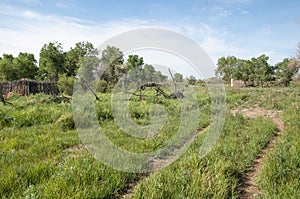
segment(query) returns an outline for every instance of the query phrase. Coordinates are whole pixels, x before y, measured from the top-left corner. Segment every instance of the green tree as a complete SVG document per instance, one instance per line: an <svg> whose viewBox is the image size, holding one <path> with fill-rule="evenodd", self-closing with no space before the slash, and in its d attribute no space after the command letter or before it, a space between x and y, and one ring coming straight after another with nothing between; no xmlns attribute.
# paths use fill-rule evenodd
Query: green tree
<svg viewBox="0 0 300 199"><path fill-rule="evenodd" d="M144 63L143 58L144 57L140 57L137 55L129 55L126 63L126 67L129 72L129 75L131 79L135 79L137 82L139 79L140 83L142 80L145 80L145 72L143 68Z"/></svg>
<svg viewBox="0 0 300 199"><path fill-rule="evenodd" d="M43 80L56 81L58 80L59 76L59 74L61 74L65 72L64 67L65 53L64 55L63 49L61 43L54 43L50 42L49 44L45 44L42 48L40 52L39 67L39 78Z"/></svg>
<svg viewBox="0 0 300 199"><path fill-rule="evenodd" d="M146 82L154 82L154 79L155 69L152 65L146 64L144 66L144 77Z"/></svg>
<svg viewBox="0 0 300 199"><path fill-rule="evenodd" d="M293 77L299 70L299 61L298 63L297 59L290 59L286 58L281 62L280 62L275 65L276 73L275 73L277 78L279 79L277 80L285 86L289 86L290 82L291 82Z"/></svg>
<svg viewBox="0 0 300 199"><path fill-rule="evenodd" d="M20 52L17 58L14 58L13 63L15 70L17 70L16 80L17 79L25 78L34 79L37 74L38 71L37 62L35 59L33 54L24 53Z"/></svg>
<svg viewBox="0 0 300 199"><path fill-rule="evenodd" d="M68 76L65 74L60 74L59 76L58 83L57 81L58 87L60 92L70 96L73 94L73 86L75 78L72 76Z"/></svg>
<svg viewBox="0 0 300 199"><path fill-rule="evenodd" d="M110 46L109 45L102 51L102 55L100 61L102 67L104 67L104 71L102 75L101 76L103 79L110 83L116 83L119 75L120 71L122 71L124 61L123 54L118 47Z"/></svg>
<svg viewBox="0 0 300 199"><path fill-rule="evenodd" d="M3 58L1 58L0 63L0 77L1 81L9 81L17 79L17 71L14 66L13 62L14 58L13 55L9 54L3 54Z"/></svg>
<svg viewBox="0 0 300 199"><path fill-rule="evenodd" d="M254 81L255 85L258 86L264 86L264 83L269 81L273 80L274 71L274 67L271 66L268 62L269 57L263 54L263 55L260 56L256 58L252 58L251 60L253 69Z"/></svg>
<svg viewBox="0 0 300 199"><path fill-rule="evenodd" d="M168 77L164 75L159 71L155 71L154 74L154 81L158 83L166 81L168 78Z"/></svg>
<svg viewBox="0 0 300 199"><path fill-rule="evenodd" d="M197 81L195 77L192 75L190 77L189 75L189 79L188 77L187 79L190 85L195 85Z"/></svg>
<svg viewBox="0 0 300 199"><path fill-rule="evenodd" d="M230 82L231 77L232 78L236 78L233 76L239 76L240 72L239 74L237 70L238 66L238 61L239 61L236 57L232 56L227 56L229 57L222 57L218 59L217 67L216 71L216 75L220 77L226 82Z"/></svg>
<svg viewBox="0 0 300 199"><path fill-rule="evenodd" d="M175 73L174 76L174 81L177 82L182 82L183 80L183 75L179 73Z"/></svg>
<svg viewBox="0 0 300 199"><path fill-rule="evenodd" d="M92 44L88 42L78 42L80 43L76 43L74 48L72 48L67 52L65 54L64 69L67 76L75 76L79 67L83 60L85 56L97 56L98 54L97 48L96 50L93 45L94 44Z"/></svg>
<svg viewBox="0 0 300 199"><path fill-rule="evenodd" d="M34 79L38 71L38 68L36 64L36 61L33 54L24 53L20 52L22 53L19 53L18 57L13 57L12 55L4 54L2 59L1 57L0 62L0 79L3 81L11 81L19 79L24 78Z"/></svg>

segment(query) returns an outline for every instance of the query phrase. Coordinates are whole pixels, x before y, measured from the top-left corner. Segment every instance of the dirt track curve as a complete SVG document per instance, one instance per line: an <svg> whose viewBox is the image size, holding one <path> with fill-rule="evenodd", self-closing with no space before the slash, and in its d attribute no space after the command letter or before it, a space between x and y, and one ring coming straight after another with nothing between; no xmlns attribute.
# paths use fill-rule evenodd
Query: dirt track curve
<svg viewBox="0 0 300 199"><path fill-rule="evenodd" d="M269 110L261 108L256 104L253 107L249 108L243 108L241 111L242 114L247 117L252 118L258 117L258 116L270 118L277 125L278 131L268 144L261 152L257 158L254 162L250 170L243 179L242 184L242 194L240 198L243 199L249 199L256 198L261 192L257 184L257 176L261 173L262 167L268 154L271 152L278 141L284 129L284 124L282 120L278 117L278 114L282 112L279 111ZM232 113L235 114L239 111L237 110L233 110Z"/></svg>

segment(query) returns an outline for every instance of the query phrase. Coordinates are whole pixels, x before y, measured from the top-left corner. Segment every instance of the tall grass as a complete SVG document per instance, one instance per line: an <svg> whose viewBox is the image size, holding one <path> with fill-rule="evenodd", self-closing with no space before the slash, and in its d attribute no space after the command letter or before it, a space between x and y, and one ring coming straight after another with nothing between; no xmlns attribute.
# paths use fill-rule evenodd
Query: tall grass
<svg viewBox="0 0 300 199"><path fill-rule="evenodd" d="M252 119L247 119L240 115L236 117L228 114L225 127L220 140L215 149L205 157L201 159L198 153L204 135L201 135L186 154L173 164L142 182L133 193L132 198L237 198L240 194L239 188L243 174L245 173L263 147L265 147L276 131L276 126L271 120L262 118Z"/></svg>
<svg viewBox="0 0 300 199"><path fill-rule="evenodd" d="M263 167L262 172L260 176L260 186L263 192L263 194L259 197L264 198L298 198L300 194L300 136L300 91L298 87L292 88L287 92L285 97L277 96L278 101L284 101L282 105L284 112L283 116L282 116L286 126L284 132L280 141L276 146L274 150L268 157Z"/></svg>
<svg viewBox="0 0 300 199"><path fill-rule="evenodd" d="M238 198L241 193L240 187L242 176L246 173L257 156L275 134L276 126L270 119L262 118L248 119L239 114L233 116L228 112L226 116L226 123L217 145L206 157L200 158L199 153L206 131L197 137L187 152L178 160L168 167L149 174L148 178L141 180L142 174L133 174L114 170L97 161L82 145L79 137L74 127L71 104L67 103L56 103L48 96L40 94L35 96L23 97L14 94L7 100L15 105L0 106L0 198L117 198L128 189L129 184L140 181L132 194L132 198ZM299 119L300 95L299 86L288 88L227 88L227 98L228 108L236 108L255 104L270 109L282 110L286 128L281 140L265 163L260 179L260 186L263 193L262 198L298 198L300 190L299 157L300 145L299 140L300 128ZM110 94L98 94L102 101L96 103L95 108L99 123L110 140L123 149L135 152L146 152L163 147L165 142L177 132L179 119L178 110L178 101L172 100L147 98L141 103L137 97L130 102L130 116L137 124L146 125L150 122L149 111L152 104L159 104L163 106L168 114L166 124L160 134L153 139L145 140L134 138L124 133L114 121L114 117L111 111ZM210 98L205 87L195 87L199 104L200 114L199 129L209 126L210 120Z"/></svg>

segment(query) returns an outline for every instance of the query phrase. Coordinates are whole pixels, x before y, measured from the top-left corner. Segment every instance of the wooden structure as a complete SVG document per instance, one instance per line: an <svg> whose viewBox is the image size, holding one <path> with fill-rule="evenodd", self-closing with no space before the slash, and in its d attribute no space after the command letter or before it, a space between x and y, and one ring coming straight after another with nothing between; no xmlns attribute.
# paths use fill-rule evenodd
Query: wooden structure
<svg viewBox="0 0 300 199"><path fill-rule="evenodd" d="M230 86L233 87L246 87L246 85L245 81L241 80L237 80L231 79Z"/></svg>
<svg viewBox="0 0 300 199"><path fill-rule="evenodd" d="M57 83L49 82L38 82L34 80L26 79L22 79L18 80L10 82L0 82L2 90L2 95L6 96L7 95L10 93L16 93L21 95L26 96L30 94L43 93L50 95L57 95L59 92L58 88L56 84Z"/></svg>

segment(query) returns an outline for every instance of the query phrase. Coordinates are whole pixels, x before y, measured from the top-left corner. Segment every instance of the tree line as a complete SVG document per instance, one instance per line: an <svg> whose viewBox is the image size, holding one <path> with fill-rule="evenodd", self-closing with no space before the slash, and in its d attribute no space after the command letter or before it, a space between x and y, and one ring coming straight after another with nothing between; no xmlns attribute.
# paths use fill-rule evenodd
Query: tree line
<svg viewBox="0 0 300 199"><path fill-rule="evenodd" d="M230 56L224 57L219 58L217 63L216 76L222 77L225 82L229 83L231 79L237 80L241 80L245 82L246 86L258 86L277 85L281 85L288 86L292 80L294 76L298 73L300 66L300 45L299 43L297 52L297 56L293 58L286 58L282 61L274 65L268 64L269 57L263 54L258 57L254 57L248 60L244 59L239 59L234 56Z"/></svg>
<svg viewBox="0 0 300 199"><path fill-rule="evenodd" d="M166 80L167 76L163 75L160 71L156 71L153 65L145 64L143 58L136 55L129 55L126 61L124 58L124 54L119 48L112 46L107 46L101 53L101 59L99 59L99 51L94 47L92 43L86 42L82 42L76 43L74 47L67 51L64 51L61 43L55 42L51 42L47 44L44 44L39 54L39 62L35 59L33 54L25 53L21 53L16 57L5 53L0 59L0 81L11 81L25 78L43 81L57 82L61 91L71 94L72 90L72 86L76 75L79 73L84 74L88 77L94 76L97 70L97 66L101 65L101 71L97 71L102 74L99 83L99 89L103 91L107 90L112 85L116 84L120 76L133 69L137 76L149 82L153 81L158 82L162 82ZM179 74L176 74L177 80L181 81L183 75ZM79 71L81 65L85 66Z"/></svg>
<svg viewBox="0 0 300 199"><path fill-rule="evenodd" d="M115 84L121 76L131 71L131 75L142 79L146 82L162 82L169 78L158 71L151 65L144 63L143 57L136 55L129 55L126 61L124 55L120 49L114 46L107 46L101 53L89 42L78 42L67 51L64 51L61 43L57 42L51 42L42 46L39 55L39 61L36 60L33 54L21 52L17 57L9 54L4 54L0 59L0 81L11 81L26 78L44 81L57 82L61 91L71 94L72 87L75 77L79 72L89 77L94 76L97 71L100 78L97 88L101 91L106 91ZM218 59L216 72L216 76L223 78L225 82L229 83L231 79L240 80L244 81L247 86L264 86L272 84L281 84L288 86L293 77L299 71L300 49L300 44L298 50L297 57L293 58L287 58L280 62L274 65L268 63L269 57L264 54L258 57L254 57L250 59L240 59L233 56L222 57ZM179 72L173 75L175 82L182 82L184 78ZM197 84L197 79L193 76L186 78L190 84ZM101 71L99 71L94 67L100 65ZM86 67L81 68L82 64Z"/></svg>

